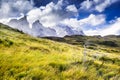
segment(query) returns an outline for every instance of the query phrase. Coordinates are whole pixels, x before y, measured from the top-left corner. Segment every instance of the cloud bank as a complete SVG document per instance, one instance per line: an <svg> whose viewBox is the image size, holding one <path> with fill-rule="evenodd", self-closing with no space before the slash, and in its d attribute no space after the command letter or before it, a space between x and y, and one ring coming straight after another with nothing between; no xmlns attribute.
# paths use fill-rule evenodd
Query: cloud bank
<svg viewBox="0 0 120 80"><path fill-rule="evenodd" d="M95 35L100 35L104 36L109 35L120 35L120 25L119 27L120 23L120 18L118 18L115 20L110 24L107 24L103 26L106 28L94 30L89 30L85 31L85 34L88 35L92 36Z"/></svg>

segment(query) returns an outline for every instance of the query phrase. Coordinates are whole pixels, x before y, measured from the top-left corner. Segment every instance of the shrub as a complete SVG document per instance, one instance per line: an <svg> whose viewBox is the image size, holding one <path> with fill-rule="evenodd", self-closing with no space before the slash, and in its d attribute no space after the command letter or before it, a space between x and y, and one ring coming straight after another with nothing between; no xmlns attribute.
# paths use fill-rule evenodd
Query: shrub
<svg viewBox="0 0 120 80"><path fill-rule="evenodd" d="M1 42L4 46L9 47L13 45L13 42L10 40L6 39L4 40L0 40L0 44Z"/></svg>
<svg viewBox="0 0 120 80"><path fill-rule="evenodd" d="M99 42L99 44L109 46L114 47L118 47L118 46L115 42L111 41L101 41L103 42Z"/></svg>

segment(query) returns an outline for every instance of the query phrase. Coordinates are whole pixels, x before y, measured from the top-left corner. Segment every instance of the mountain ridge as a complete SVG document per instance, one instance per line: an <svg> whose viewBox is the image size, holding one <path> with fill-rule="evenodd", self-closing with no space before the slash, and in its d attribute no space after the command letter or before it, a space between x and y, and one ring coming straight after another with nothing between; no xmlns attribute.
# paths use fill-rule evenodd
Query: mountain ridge
<svg viewBox="0 0 120 80"><path fill-rule="evenodd" d="M76 31L78 30L74 30L69 26L61 24L51 27L44 27L38 20L36 21L32 24L31 23L32 27L31 29L30 26L30 25L27 20L27 16L25 16L19 19L12 19L6 24L12 27L13 28L15 28L29 34L33 36L45 37L46 36L55 36L62 37L68 35L76 35L77 34L84 35L83 31L82 30ZM36 28L38 29L35 29Z"/></svg>

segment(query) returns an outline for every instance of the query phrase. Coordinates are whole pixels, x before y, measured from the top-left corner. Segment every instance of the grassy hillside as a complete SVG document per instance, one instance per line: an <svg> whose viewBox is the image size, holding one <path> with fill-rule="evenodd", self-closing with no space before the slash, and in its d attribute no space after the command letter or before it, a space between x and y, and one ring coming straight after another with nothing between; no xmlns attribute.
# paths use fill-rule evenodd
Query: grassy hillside
<svg viewBox="0 0 120 80"><path fill-rule="evenodd" d="M89 46L90 49L103 50L107 52L114 53L120 53L120 36L117 36L113 35L101 37L102 36L86 36L78 35L75 35L71 36L66 36L62 38L56 37L43 37L45 38L56 41L70 44L79 46L83 47L84 44L90 45Z"/></svg>
<svg viewBox="0 0 120 80"><path fill-rule="evenodd" d="M9 28L9 27L2 24L0 24L0 80L119 80L120 78L120 53L118 52L114 52L110 53L110 52L102 50L103 49L98 50L90 49L84 49L81 44L81 46L68 44L44 39L32 37L17 30ZM83 53L86 53L86 56L83 55Z"/></svg>

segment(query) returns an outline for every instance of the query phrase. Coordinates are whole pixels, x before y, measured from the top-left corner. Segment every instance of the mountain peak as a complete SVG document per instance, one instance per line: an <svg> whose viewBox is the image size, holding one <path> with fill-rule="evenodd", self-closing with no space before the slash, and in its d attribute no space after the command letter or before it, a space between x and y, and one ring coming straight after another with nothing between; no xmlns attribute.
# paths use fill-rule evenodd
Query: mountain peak
<svg viewBox="0 0 120 80"><path fill-rule="evenodd" d="M25 16L19 19L11 19L8 24L10 26L13 28L17 29L24 32L25 33L29 34L33 36L39 37L54 36L59 37L63 37L67 35L84 35L83 31L81 29L79 30L75 30L71 27L67 25L61 24L57 24L59 25L49 28L50 27L45 27L38 21L40 20L35 21L32 25L31 23L32 28L30 28L30 25L28 21L27 20L27 16Z"/></svg>

